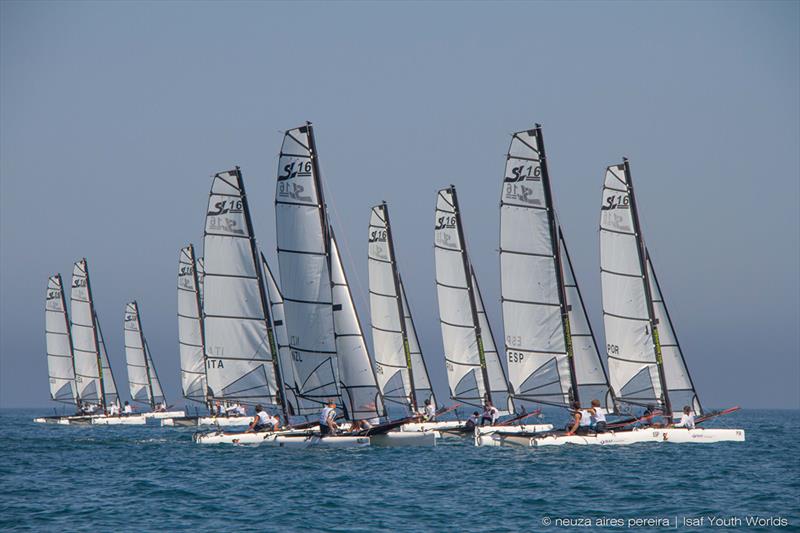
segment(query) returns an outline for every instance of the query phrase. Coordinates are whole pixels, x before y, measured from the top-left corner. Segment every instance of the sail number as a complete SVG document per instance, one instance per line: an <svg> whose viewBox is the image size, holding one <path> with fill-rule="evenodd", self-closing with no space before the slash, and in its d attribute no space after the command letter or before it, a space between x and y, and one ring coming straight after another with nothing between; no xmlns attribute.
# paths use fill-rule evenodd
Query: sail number
<svg viewBox="0 0 800 533"><path fill-rule="evenodd" d="M454 366L451 362L447 361L446 362L446 368L448 372L454 372Z"/></svg>
<svg viewBox="0 0 800 533"><path fill-rule="evenodd" d="M523 362L524 358L524 353L516 351L510 351L510 349L507 353L508 361L510 363L519 363Z"/></svg>
<svg viewBox="0 0 800 533"><path fill-rule="evenodd" d="M629 208L630 203L630 199L628 195L611 195L606 198L606 206L602 206L601 210L611 210L619 208L625 209Z"/></svg>
<svg viewBox="0 0 800 533"><path fill-rule="evenodd" d="M384 372L382 365L376 363L376 373L382 375Z"/></svg>
<svg viewBox="0 0 800 533"><path fill-rule="evenodd" d="M614 344L607 344L607 353L617 355L619 354L619 346Z"/></svg>

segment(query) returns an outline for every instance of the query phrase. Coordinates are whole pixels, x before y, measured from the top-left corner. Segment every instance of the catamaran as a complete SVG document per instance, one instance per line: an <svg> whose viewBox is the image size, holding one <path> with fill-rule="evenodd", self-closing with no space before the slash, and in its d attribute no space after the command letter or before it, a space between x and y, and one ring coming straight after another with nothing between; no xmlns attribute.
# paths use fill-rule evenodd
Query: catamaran
<svg viewBox="0 0 800 533"><path fill-rule="evenodd" d="M611 385L618 401L632 407L648 407L661 410L667 427L686 405L697 416L705 416L683 355L642 232L628 159L624 163L607 167L604 179L600 227L601 273L604 324ZM678 442L698 442L743 441L746 435L742 429L693 429L666 427L653 429L655 440Z"/></svg>
<svg viewBox="0 0 800 533"><path fill-rule="evenodd" d="M489 323L475 273L468 254L459 205L455 187L451 186L437 192L434 240L438 305L449 387L452 399L473 409L481 410L486 402L490 402L498 409L501 416L515 413L515 406ZM513 426L504 426L510 431L545 431L553 428L548 424L520 424ZM477 431L491 431L499 426L489 426ZM525 415L518 412L517 419Z"/></svg>
<svg viewBox="0 0 800 533"><path fill-rule="evenodd" d="M183 411L167 411L167 403L151 355L150 350L143 332L139 307L135 300L126 304L124 319L124 341L131 400L145 404L151 409L141 414L146 418L168 418L183 415Z"/></svg>

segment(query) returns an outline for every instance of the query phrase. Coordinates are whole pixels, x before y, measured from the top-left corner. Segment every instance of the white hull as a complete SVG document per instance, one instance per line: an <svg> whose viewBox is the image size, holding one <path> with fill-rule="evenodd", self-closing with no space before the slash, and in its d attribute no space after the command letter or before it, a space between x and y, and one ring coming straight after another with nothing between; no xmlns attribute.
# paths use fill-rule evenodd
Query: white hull
<svg viewBox="0 0 800 533"><path fill-rule="evenodd" d="M82 423L85 425L91 423L90 418L86 417L59 416L61 417L39 417L32 420L36 423L49 424L63 425L78 424Z"/></svg>
<svg viewBox="0 0 800 533"><path fill-rule="evenodd" d="M457 429L464 426L464 421L457 421L417 422L404 424L400 427L400 431L405 432L415 432L438 431Z"/></svg>
<svg viewBox="0 0 800 533"><path fill-rule="evenodd" d="M161 418L161 427L169 426L192 427L205 426L228 427L247 427L253 418L248 416L238 417L219 417L203 416L199 417L193 416L188 417L184 416L178 416L170 418Z"/></svg>
<svg viewBox="0 0 800 533"><path fill-rule="evenodd" d="M193 440L197 443L202 444L260 444L272 439L277 435L304 437L310 435L309 431L299 431L290 431L278 433L272 432L236 432L228 433L220 431L216 432L201 433L197 433L193 436Z"/></svg>
<svg viewBox="0 0 800 533"><path fill-rule="evenodd" d="M652 430L659 435L657 439L663 442L682 443L698 443L735 442L745 442L745 431L742 429L718 429L714 428L710 429L696 428L691 430L682 428L665 428Z"/></svg>
<svg viewBox="0 0 800 533"><path fill-rule="evenodd" d="M143 415L132 415L130 416L105 416L95 417L90 420L93 425L145 425L147 418Z"/></svg>
<svg viewBox="0 0 800 533"><path fill-rule="evenodd" d="M371 446L390 447L411 447L436 446L437 432L413 432L393 431L383 434L369 437Z"/></svg>
<svg viewBox="0 0 800 533"><path fill-rule="evenodd" d="M185 411L166 411L164 412L146 412L141 414L146 418L155 419L161 419L181 417L185 416Z"/></svg>
<svg viewBox="0 0 800 533"><path fill-rule="evenodd" d="M498 432L476 436L475 444L479 446L519 446L524 447L559 446L568 444L581 445L625 445L644 442L658 442L659 435L653 429L635 429L631 431L610 432L594 435L555 435L555 434L539 436L519 435L511 433L502 433Z"/></svg>
<svg viewBox="0 0 800 533"><path fill-rule="evenodd" d="M282 436L278 435L271 439L264 440L263 444L292 448L306 448L319 447L342 448L365 447L370 446L371 437L335 436L321 437L317 435L311 436Z"/></svg>
<svg viewBox="0 0 800 533"><path fill-rule="evenodd" d="M551 431L553 428L552 424L526 424L522 425L494 426L479 426L476 428L479 435L487 435L499 432L503 434L532 433Z"/></svg>
<svg viewBox="0 0 800 533"><path fill-rule="evenodd" d="M306 447L317 446L340 447L362 446L369 445L385 447L408 447L435 446L436 432L394 432L368 437L356 437L344 435L321 438L319 435L312 434L307 430L297 430L277 433L269 432L233 433L215 432L194 434L193 439L196 443L204 444L266 445L292 447Z"/></svg>

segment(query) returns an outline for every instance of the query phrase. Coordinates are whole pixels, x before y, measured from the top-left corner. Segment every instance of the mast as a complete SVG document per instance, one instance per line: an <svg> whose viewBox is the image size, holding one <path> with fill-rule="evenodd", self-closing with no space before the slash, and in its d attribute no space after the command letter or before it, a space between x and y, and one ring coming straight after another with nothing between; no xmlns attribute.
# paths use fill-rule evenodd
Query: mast
<svg viewBox="0 0 800 533"><path fill-rule="evenodd" d="M281 366L279 361L280 357L272 325L271 307L266 299L266 293L265 295L263 274L259 284L260 288L260 292L265 311L265 319L267 327L268 340L273 357L273 363L276 376L278 391L278 396L280 399L282 410L287 424L289 424L289 405L286 397L284 380ZM262 252L260 252L261 264L262 266L267 264L266 260ZM263 272L263 268L259 268L259 271Z"/></svg>
<svg viewBox="0 0 800 533"><path fill-rule="evenodd" d="M542 174L542 181L547 209L551 243L555 265L555 271L558 288L559 303L561 310L562 326L570 372L571 390L571 401L580 401L575 366L573 345L570 328L569 310L563 272L563 267L559 244L560 228L556 221L543 138L540 124L535 124L535 130L540 157L540 166Z"/></svg>
<svg viewBox="0 0 800 533"><path fill-rule="evenodd" d="M401 288L401 292L400 296L403 300L403 307L406 312L406 316L402 317L403 322L408 321L406 326L410 325L411 329L414 333L414 341L420 360L420 365L422 372L429 387L430 393L430 398L432 398L434 406L438 405L436 402L435 394L431 385L426 363L423 355L422 354L414 323L413 317L410 311L403 283L399 271L398 272L398 281Z"/></svg>
<svg viewBox="0 0 800 533"><path fill-rule="evenodd" d="M108 359L107 351L105 347L105 343L104 338L100 324L98 319L96 313L92 313L97 326L98 336L98 342L102 344L103 348L103 353L105 356L112 382L113 387L117 398L117 403L119 403L119 394L115 378ZM103 384L102 369L102 364L101 367L101 385L103 385L103 399L105 406L105 387ZM98 350L98 358L102 357Z"/></svg>
<svg viewBox="0 0 800 533"><path fill-rule="evenodd" d="M200 293L199 277L197 269L199 262L202 258L196 260L193 244L190 243L188 246L190 254L190 260L192 264L192 273L195 290L194 292L197 306L199 327L202 351L203 365L203 370L206 376L205 383L205 389L206 404L210 409L213 399L208 386L207 367L207 356L205 348L205 330L203 316L204 318L204 307L201 300Z"/></svg>
<svg viewBox="0 0 800 533"><path fill-rule="evenodd" d="M653 301L646 259L646 250L639 220L632 178L628 159L623 157L623 162L629 194L632 219L637 242L636 248L642 273L650 325L653 339L653 345L666 413L665 419L670 423L673 413L664 372L662 352L658 334L657 322Z"/></svg>
<svg viewBox="0 0 800 533"><path fill-rule="evenodd" d="M408 336L405 317L404 304L400 287L400 282L389 215L388 206L384 200L381 205L386 225L387 239L387 244L391 258L391 266L399 316L403 347L409 378L412 412L417 412L418 408L411 356Z"/></svg>
<svg viewBox="0 0 800 533"><path fill-rule="evenodd" d="M143 328L139 310L138 303L134 300L132 303L135 313L136 319L138 323L139 336L142 348L145 370L148 382L148 387L150 394L150 399L151 409L155 411L155 398L150 369L148 353L146 342L143 332Z"/></svg>
<svg viewBox="0 0 800 533"><path fill-rule="evenodd" d="M468 294L479 355L479 359L485 391L485 399L492 403L491 389L486 362L482 333L479 321L473 283L473 273L471 264L468 257L467 247L462 224L459 205L456 192L455 186L451 184L449 190L452 196L455 219L459 232L462 236L461 253L466 280Z"/></svg>
<svg viewBox="0 0 800 533"><path fill-rule="evenodd" d="M102 335L94 306L89 274L88 263L84 257L82 261L85 269L86 279L86 286L92 320L92 326L95 330L96 334L94 335L98 373L100 386L100 398L103 409L107 410L105 395L104 373L101 359L99 337Z"/></svg>
<svg viewBox="0 0 800 533"><path fill-rule="evenodd" d="M320 170L312 122L307 121L305 127L307 131L309 146L309 155L313 169L313 178L319 202L318 206L320 215L320 222L322 227L323 237L329 272L331 271L330 238L331 239L326 203L324 197L324 192L320 177Z"/></svg>

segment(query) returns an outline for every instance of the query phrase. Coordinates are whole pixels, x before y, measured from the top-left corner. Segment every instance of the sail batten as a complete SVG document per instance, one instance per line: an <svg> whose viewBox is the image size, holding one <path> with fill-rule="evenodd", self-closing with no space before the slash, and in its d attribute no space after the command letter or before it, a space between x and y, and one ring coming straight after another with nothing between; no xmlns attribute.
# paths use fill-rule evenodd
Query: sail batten
<svg viewBox="0 0 800 533"><path fill-rule="evenodd" d="M45 331L49 381L51 399L58 402L80 404L76 386L73 349L69 319L61 275L56 274L49 278L46 292L45 313Z"/></svg>
<svg viewBox="0 0 800 533"><path fill-rule="evenodd" d="M316 414L327 401L341 402L339 367L334 330L331 277L330 239L312 126L308 124L285 132L279 159L275 201L277 245L281 289L295 384L298 415Z"/></svg>
<svg viewBox="0 0 800 533"><path fill-rule="evenodd" d="M509 389L484 311L483 304L467 253L455 195L455 187L438 190L435 216L434 241L437 296L445 359L451 398L462 403L479 407L489 398L503 414L514 410L509 397Z"/></svg>
<svg viewBox="0 0 800 533"><path fill-rule="evenodd" d="M208 396L217 399L234 400L245 403L280 404L273 354L269 339L268 313L251 219L242 175L238 168L214 175L209 199L204 236L204 265L202 309L205 358Z"/></svg>

